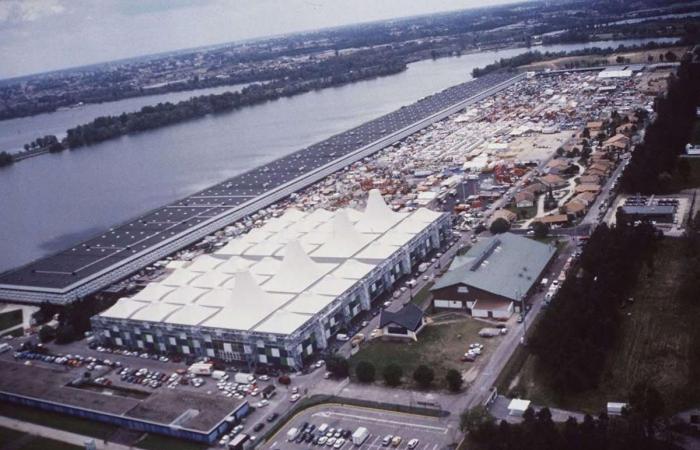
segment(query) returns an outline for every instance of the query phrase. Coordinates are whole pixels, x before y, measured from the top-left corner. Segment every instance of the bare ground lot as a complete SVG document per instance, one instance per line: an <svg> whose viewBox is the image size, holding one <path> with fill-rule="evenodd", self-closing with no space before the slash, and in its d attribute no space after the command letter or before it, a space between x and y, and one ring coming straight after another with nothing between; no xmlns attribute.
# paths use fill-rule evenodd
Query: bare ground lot
<svg viewBox="0 0 700 450"><path fill-rule="evenodd" d="M658 55L670 51L679 56L687 51L689 47L681 46L672 46L653 50L629 52L614 53L610 55L591 55L563 57L546 61L538 62L519 67L524 70L561 69L566 68L567 64L571 64L577 62L581 64L581 67L595 62L610 65L619 64L616 60L618 56L629 59L631 64L635 64L648 63L648 56L652 54L654 63L659 63Z"/></svg>
<svg viewBox="0 0 700 450"><path fill-rule="evenodd" d="M608 401L626 401L629 390L638 381L649 380L660 390L666 401L667 412L675 412L696 404L700 399L700 388L690 377L689 364L692 347L691 339L700 315L700 304L691 305L675 302L675 295L678 285L678 276L681 272L683 244L682 240L666 238L659 246L655 262L656 271L652 274L647 267L643 269L633 295L634 304L623 310L624 317L617 343L608 356L607 364L598 389L576 395L557 396L541 382L547 374L536 373L533 355L520 356L524 363L518 375L502 384L510 389L511 393L521 395L536 403L560 407L566 409L596 413L600 412Z"/></svg>
<svg viewBox="0 0 700 450"><path fill-rule="evenodd" d="M446 372L450 369L460 370L467 386L470 383L500 342L500 337L487 339L478 336L478 331L485 327L490 327L488 323L470 318L460 317L443 322L435 322L427 326L420 334L418 342L406 342L374 340L364 345L358 353L350 358L352 376L354 376L354 368L359 361L368 361L376 367L376 379L381 380L384 367L394 362L403 368L403 385L408 386L413 384L412 374L416 367L423 364L432 368L435 373L434 387L444 389ZM475 362L463 362L459 360L474 342L484 344L484 351Z"/></svg>

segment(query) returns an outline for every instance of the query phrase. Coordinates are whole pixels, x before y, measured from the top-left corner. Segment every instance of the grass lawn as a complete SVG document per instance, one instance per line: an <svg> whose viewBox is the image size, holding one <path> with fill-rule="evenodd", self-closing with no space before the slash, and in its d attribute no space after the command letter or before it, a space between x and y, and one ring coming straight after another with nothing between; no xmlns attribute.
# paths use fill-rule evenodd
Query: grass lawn
<svg viewBox="0 0 700 450"><path fill-rule="evenodd" d="M428 325L420 334L418 342L406 342L374 340L362 346L361 350L350 359L352 377L354 374L354 367L360 361L368 361L376 367L377 380L381 380L384 367L389 364L395 363L403 368L404 378L404 384L412 384L412 374L416 367L423 364L432 368L435 373L434 386L442 388L447 370L456 369L462 372L469 370L474 364L479 364L495 349L500 338L485 339L478 336L478 330L488 326L486 323L469 318L449 323L436 323ZM470 343L480 342L485 345L485 352L476 363L464 363L459 360L468 349Z"/></svg>
<svg viewBox="0 0 700 450"><path fill-rule="evenodd" d="M3 427L0 427L0 448L11 448L14 450L78 450L84 447L82 447L46 438L35 436Z"/></svg>
<svg viewBox="0 0 700 450"><path fill-rule="evenodd" d="M697 404L700 399L700 388L690 379L689 360L692 348L691 339L700 311L700 305L682 305L674 301L683 259L679 256L683 250L683 241L668 238L661 242L655 260L656 273L651 276L646 266L642 271L632 296L635 300L633 305L621 311L624 315L617 342L608 354L606 365L598 389L561 398L553 394L541 381L546 375L537 373L534 357L530 355L519 355L518 360L523 361L520 373L510 380L501 380L501 388L514 388L513 392L538 403L594 413L600 412L607 401L626 401L628 392L637 381L650 380L660 390L666 402L667 412L675 412Z"/></svg>
<svg viewBox="0 0 700 450"><path fill-rule="evenodd" d="M434 283L435 282L429 282L415 294L414 294L412 300L411 298L411 303L415 304L421 308L430 295L430 290Z"/></svg>
<svg viewBox="0 0 700 450"><path fill-rule="evenodd" d="M700 187L700 158L685 158L688 162L690 166L690 174L686 180L678 172L677 167L673 175L671 183L670 192L677 192L686 189L695 188Z"/></svg>

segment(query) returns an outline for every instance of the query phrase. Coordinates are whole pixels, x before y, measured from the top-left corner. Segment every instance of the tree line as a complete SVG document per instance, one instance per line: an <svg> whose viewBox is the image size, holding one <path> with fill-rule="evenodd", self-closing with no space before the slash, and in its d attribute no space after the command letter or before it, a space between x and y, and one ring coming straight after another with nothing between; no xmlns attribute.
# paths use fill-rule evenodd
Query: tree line
<svg viewBox="0 0 700 450"><path fill-rule="evenodd" d="M318 89L345 84L364 79L392 74L405 70L407 64L401 59L339 57L299 70L292 76L262 84L251 85L238 92L231 92L193 97L174 104L169 102L144 107L139 111L110 116L99 117L88 123L68 129L66 138L57 147L55 135L42 138L41 142L50 141L54 152L67 148L76 148L104 141L126 135L182 122L210 114L225 112L275 99L296 95ZM35 140L30 147L39 140Z"/></svg>
<svg viewBox="0 0 700 450"><path fill-rule="evenodd" d="M599 47L594 47L571 51L549 52L532 51L524 53L508 58L503 58L493 63L481 68L474 68L471 75L476 78L500 70L516 70L518 67L538 62L556 59L564 57L587 56L591 55L598 56L606 56L618 52L625 52L651 50L669 46L666 44L651 42L642 45L628 46L621 45L616 48L608 47L603 48ZM663 61L669 58L675 61L678 56L670 52L659 55L659 60ZM606 60L600 61L596 60L590 62L589 66L595 66L608 64Z"/></svg>
<svg viewBox="0 0 700 450"><path fill-rule="evenodd" d="M616 227L610 228L605 224L598 226L592 234L573 273L566 278L551 304L544 312L540 323L529 340L529 346L536 357L536 367L539 373L545 374L545 382L556 392L563 394L584 391L596 387L603 370L607 353L615 341L620 323L620 308L628 299L643 263L653 268L653 258L657 233L651 223L643 223L636 226L619 222Z"/></svg>
<svg viewBox="0 0 700 450"><path fill-rule="evenodd" d="M621 178L621 188L628 193L640 193L644 194L665 193L671 188L674 170L677 166L678 160L690 138L696 118L696 108L700 102L700 67L690 59L690 55L686 54L676 74L670 77L667 94L656 99L654 107L656 118L646 129L644 141L635 148L630 161Z"/></svg>
<svg viewBox="0 0 700 450"><path fill-rule="evenodd" d="M551 411L547 408L543 408L536 412L530 407L524 412L521 423L510 423L504 420L497 423L484 407L476 407L463 413L460 417L460 426L463 432L468 432L469 448L488 450L556 450L562 449L573 450L662 450L681 449L667 434L657 436L655 426L649 427L650 423L655 423L662 413L664 405L658 392L643 385L633 387L629 400L629 406L621 416L609 416L603 413L596 418L587 414L580 422L573 417L569 417L563 424L557 424L553 421Z"/></svg>

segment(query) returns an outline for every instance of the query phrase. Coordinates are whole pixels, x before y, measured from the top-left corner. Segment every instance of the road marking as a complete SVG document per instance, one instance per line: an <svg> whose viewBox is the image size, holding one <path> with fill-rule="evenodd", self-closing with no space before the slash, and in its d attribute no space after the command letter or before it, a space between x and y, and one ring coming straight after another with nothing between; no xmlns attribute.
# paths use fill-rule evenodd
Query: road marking
<svg viewBox="0 0 700 450"><path fill-rule="evenodd" d="M437 431L444 432L448 430L443 427L439 427L428 425L418 424L414 423L397 421L394 420L380 419L344 413L333 412L328 412L332 417L333 415L343 417L347 417L367 421L405 426L420 428Z"/></svg>

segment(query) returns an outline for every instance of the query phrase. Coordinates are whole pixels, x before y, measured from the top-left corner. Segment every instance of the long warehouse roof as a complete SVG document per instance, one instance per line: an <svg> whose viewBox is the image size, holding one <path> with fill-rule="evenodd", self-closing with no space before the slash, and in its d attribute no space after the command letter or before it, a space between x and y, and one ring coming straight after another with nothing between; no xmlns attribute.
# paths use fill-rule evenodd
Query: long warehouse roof
<svg viewBox="0 0 700 450"><path fill-rule="evenodd" d="M267 195L270 191L384 138L517 77L511 73L495 73L462 83L421 99L416 102L267 164L236 176L183 199L147 213L131 221L109 229L99 235L56 254L40 259L20 268L0 274L0 288L13 289L67 291L81 285L96 276L125 265L127 261L145 252L153 251L172 239L185 235L203 223L227 213L236 211L249 202ZM384 218L361 224L359 230L381 230L385 225ZM263 236L257 243L264 242ZM266 246L262 251L269 252Z"/></svg>

